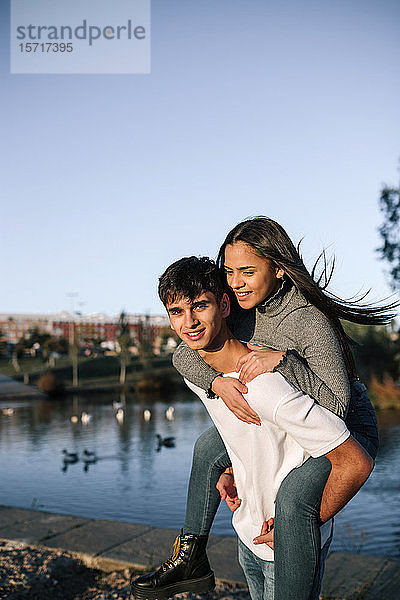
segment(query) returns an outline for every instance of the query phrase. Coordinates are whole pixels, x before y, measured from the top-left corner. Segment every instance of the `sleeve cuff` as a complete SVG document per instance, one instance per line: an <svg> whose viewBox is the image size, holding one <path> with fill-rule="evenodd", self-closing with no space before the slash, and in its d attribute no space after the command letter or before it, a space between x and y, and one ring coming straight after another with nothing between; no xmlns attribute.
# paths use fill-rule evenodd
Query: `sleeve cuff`
<svg viewBox="0 0 400 600"><path fill-rule="evenodd" d="M314 458L318 458L324 455L333 450L339 446L343 443L350 437L351 433L346 428L335 440L318 449L317 451L310 452L310 455Z"/></svg>
<svg viewBox="0 0 400 600"><path fill-rule="evenodd" d="M272 372L284 372L289 358L289 356L295 354L289 349L287 349L279 362L272 370Z"/></svg>
<svg viewBox="0 0 400 600"><path fill-rule="evenodd" d="M209 399L216 399L220 397L212 390L212 385L214 381L218 376L222 375L222 373L216 373L218 374L214 377L206 391L206 397Z"/></svg>

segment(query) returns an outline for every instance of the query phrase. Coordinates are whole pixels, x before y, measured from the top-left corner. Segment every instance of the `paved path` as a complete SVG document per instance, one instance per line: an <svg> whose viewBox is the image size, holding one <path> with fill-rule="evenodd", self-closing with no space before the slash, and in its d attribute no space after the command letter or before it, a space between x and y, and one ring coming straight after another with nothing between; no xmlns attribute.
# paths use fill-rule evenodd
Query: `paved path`
<svg viewBox="0 0 400 600"><path fill-rule="evenodd" d="M30 510L0 506L0 538L22 542L32 545L59 549L75 553L92 566L106 570L113 570L129 566L150 569L156 566L170 556L176 531L144 525L102 520L96 520ZM327 560L323 591L324 597L342 600L400 600L400 561L391 561L385 558L345 553L331 553ZM208 552L213 570L218 578L227 581L244 582L244 577L236 558L236 538L212 535L210 539Z"/></svg>
<svg viewBox="0 0 400 600"><path fill-rule="evenodd" d="M46 397L38 389L32 386L26 385L0 373L0 400L14 399L30 397L28 398L41 398Z"/></svg>

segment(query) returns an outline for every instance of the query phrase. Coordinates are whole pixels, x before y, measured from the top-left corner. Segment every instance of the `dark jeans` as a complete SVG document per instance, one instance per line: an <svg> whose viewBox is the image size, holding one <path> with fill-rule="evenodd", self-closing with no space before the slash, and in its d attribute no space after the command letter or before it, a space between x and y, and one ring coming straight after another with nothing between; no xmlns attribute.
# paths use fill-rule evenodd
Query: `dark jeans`
<svg viewBox="0 0 400 600"><path fill-rule="evenodd" d="M238 538L238 554L239 562L245 574L249 589L250 596L252 600L275 600L275 585L274 562L269 562L258 557L246 546ZM312 595L309 600L319 600L325 564L333 534L333 522L330 534L323 547L320 551L319 566L319 571L316 575L312 590ZM301 553L303 548L301 543L297 550Z"/></svg>
<svg viewBox="0 0 400 600"><path fill-rule="evenodd" d="M331 462L323 456L315 459L310 457L301 467L292 470L283 481L278 491L275 507L274 540L275 580L275 600L294 600L314 598L313 590L319 582L321 569L321 544L320 521L319 516L322 493L331 470Z"/></svg>
<svg viewBox="0 0 400 600"><path fill-rule="evenodd" d="M274 531L275 549L275 600L308 600L312 597L315 579L320 571L320 541L319 512L322 495L331 467L329 460L323 457L306 461L302 466L289 473L282 483L277 494ZM201 435L195 444L192 467L189 485L184 533L201 535L208 534L220 502L220 497L216 487L220 474L231 464L222 440L216 428L212 427ZM362 384L354 381L352 400L346 422L352 434L374 459L378 448L378 438L375 414ZM298 551L298 540L302 540L302 552Z"/></svg>
<svg viewBox="0 0 400 600"><path fill-rule="evenodd" d="M251 600L274 600L274 562L264 560L255 555L253 552L238 539L238 559L247 580Z"/></svg>
<svg viewBox="0 0 400 600"><path fill-rule="evenodd" d="M309 599L315 581L320 569L320 553L321 543L319 521L319 510L323 490L331 469L331 463L326 457L316 459L310 458L302 466L291 471L283 481L277 495L275 511L274 541L275 553L275 600L292 600ZM212 427L201 435L195 445L189 487L184 533L203 535L208 534L220 502L220 495L215 487L221 474L231 463L222 440L216 428ZM310 591L305 594L306 589Z"/></svg>
<svg viewBox="0 0 400 600"><path fill-rule="evenodd" d="M378 426L374 409L368 397L365 386L358 380L353 380L352 385L352 393L348 413L345 421L348 428L352 435L369 454L375 460L379 447Z"/></svg>

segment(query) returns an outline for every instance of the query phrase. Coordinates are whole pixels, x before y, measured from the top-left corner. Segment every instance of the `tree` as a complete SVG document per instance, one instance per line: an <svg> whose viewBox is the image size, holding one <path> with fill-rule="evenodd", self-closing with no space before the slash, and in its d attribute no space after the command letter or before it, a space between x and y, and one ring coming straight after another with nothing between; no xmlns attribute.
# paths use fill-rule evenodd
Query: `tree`
<svg viewBox="0 0 400 600"><path fill-rule="evenodd" d="M380 382L384 381L388 377L393 381L397 381L400 376L400 338L399 334L395 332L394 322L389 326L369 326L348 322L342 322L346 332L355 343L353 348L356 361L357 371L362 381L368 384L373 378Z"/></svg>
<svg viewBox="0 0 400 600"><path fill-rule="evenodd" d="M5 335L3 333L1 329L0 332L0 358L2 358L6 356L7 354L7 339Z"/></svg>
<svg viewBox="0 0 400 600"><path fill-rule="evenodd" d="M160 352L162 353L173 352L175 348L180 342L180 340L176 333L168 326L161 328L159 335L160 339Z"/></svg>
<svg viewBox="0 0 400 600"><path fill-rule="evenodd" d="M382 259L387 261L391 267L389 273L391 280L390 285L395 290L399 288L400 284L400 188L391 188L385 186L381 192L379 200L380 211L383 213L384 221L378 230L382 240L382 246L377 249Z"/></svg>
<svg viewBox="0 0 400 600"><path fill-rule="evenodd" d="M34 350L34 355L40 355L45 361L47 358L44 351L46 344L51 337L50 333L45 333L41 332L37 326L32 326L28 331L23 337L21 337L17 344L16 349L18 357L19 358L23 357L25 349Z"/></svg>
<svg viewBox="0 0 400 600"><path fill-rule="evenodd" d="M130 360L130 349L132 342L129 326L129 321L126 313L122 310L119 316L118 322L119 332L117 339L118 344L117 349L118 354L120 363L120 383L124 385L126 378L126 367Z"/></svg>
<svg viewBox="0 0 400 600"><path fill-rule="evenodd" d="M140 317L137 328L137 337L138 345L137 343L139 358L143 366L143 371L150 371L152 367L153 349L154 341L155 337L154 330L151 326L150 321L150 315L147 314L141 317Z"/></svg>
<svg viewBox="0 0 400 600"><path fill-rule="evenodd" d="M50 336L42 345L42 354L44 359L48 361L49 367L54 368L55 366L55 361L54 354L63 355L68 354L68 340L62 336L58 337L54 336Z"/></svg>

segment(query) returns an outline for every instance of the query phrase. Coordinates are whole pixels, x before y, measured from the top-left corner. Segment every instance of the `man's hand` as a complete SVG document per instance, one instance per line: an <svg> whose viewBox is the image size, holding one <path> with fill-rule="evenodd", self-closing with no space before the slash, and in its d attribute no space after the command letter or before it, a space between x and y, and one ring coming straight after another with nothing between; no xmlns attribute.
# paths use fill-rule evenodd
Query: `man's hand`
<svg viewBox="0 0 400 600"><path fill-rule="evenodd" d="M236 367L236 371L240 373L240 379L243 383L247 383L253 380L257 376L263 373L270 372L276 367L284 356L285 352L272 350L268 348L247 343L247 346L251 351L240 358Z"/></svg>
<svg viewBox="0 0 400 600"><path fill-rule="evenodd" d="M231 511L233 512L241 505L241 501L238 497L233 475L225 472L220 477L216 486L216 487L220 494L222 501L225 501Z"/></svg>
<svg viewBox="0 0 400 600"><path fill-rule="evenodd" d="M260 535L253 539L254 545L265 543L272 549L274 549L274 518L271 518L267 521L263 522Z"/></svg>
<svg viewBox="0 0 400 600"><path fill-rule="evenodd" d="M241 383L237 378L217 376L212 383L212 391L216 393L223 401L226 405L235 415L238 419L246 423L253 423L257 425L262 425L258 415L249 405L242 395L244 393L248 392L247 387Z"/></svg>

